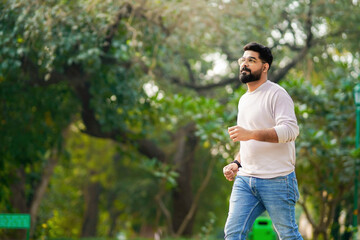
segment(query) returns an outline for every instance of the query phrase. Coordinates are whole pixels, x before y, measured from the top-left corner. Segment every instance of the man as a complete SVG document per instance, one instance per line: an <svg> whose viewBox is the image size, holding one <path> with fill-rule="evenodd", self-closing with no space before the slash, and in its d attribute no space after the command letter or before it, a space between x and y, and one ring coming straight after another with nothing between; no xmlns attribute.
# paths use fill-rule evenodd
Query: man
<svg viewBox="0 0 360 240"><path fill-rule="evenodd" d="M233 162L223 168L223 172L226 179L230 181L235 180L230 199L229 213L225 227L225 240L245 239L256 218L266 210L272 220L275 229L280 239L303 239L299 232L295 219L295 204L299 197L298 187L295 172L295 140L299 132L292 99L283 88L267 79L267 75L272 63L273 57L269 48L257 43L249 43L244 48L244 54L238 61L240 68L240 81L248 86L248 90L239 100L238 108L237 125L227 129L233 142L240 142L240 150Z"/></svg>

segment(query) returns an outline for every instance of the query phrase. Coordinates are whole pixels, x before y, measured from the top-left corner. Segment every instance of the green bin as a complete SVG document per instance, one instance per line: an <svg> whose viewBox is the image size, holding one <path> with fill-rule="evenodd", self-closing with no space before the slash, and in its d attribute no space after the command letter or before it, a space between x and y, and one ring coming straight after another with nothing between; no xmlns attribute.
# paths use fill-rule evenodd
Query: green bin
<svg viewBox="0 0 360 240"><path fill-rule="evenodd" d="M258 217L255 221L253 225L252 230L249 234L248 237L249 240L275 240L277 239L277 235L274 230L273 228L271 219L266 217Z"/></svg>

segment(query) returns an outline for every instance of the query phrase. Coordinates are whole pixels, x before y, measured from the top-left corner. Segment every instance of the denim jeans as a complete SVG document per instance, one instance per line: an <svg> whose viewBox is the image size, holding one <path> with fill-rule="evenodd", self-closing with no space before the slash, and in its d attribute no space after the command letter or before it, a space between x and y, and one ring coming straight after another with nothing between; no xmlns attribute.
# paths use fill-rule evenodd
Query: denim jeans
<svg viewBox="0 0 360 240"><path fill-rule="evenodd" d="M295 204L299 197L298 187L295 171L286 176L269 179L263 179L252 177L237 176L233 185L230 201L229 212L225 227L225 240L245 240L247 235L251 228L256 218L266 210L270 217L280 240L294 240L303 239L298 230L298 227L295 221Z"/></svg>

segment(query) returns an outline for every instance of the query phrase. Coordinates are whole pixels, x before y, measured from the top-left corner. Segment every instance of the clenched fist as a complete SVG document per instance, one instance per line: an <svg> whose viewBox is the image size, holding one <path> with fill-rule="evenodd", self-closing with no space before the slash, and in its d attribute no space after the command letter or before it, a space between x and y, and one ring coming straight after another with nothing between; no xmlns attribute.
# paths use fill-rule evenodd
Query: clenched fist
<svg viewBox="0 0 360 240"><path fill-rule="evenodd" d="M249 130L243 128L239 126L233 126L228 128L228 132L233 142L242 141L247 141L251 139L251 134L253 133Z"/></svg>
<svg viewBox="0 0 360 240"><path fill-rule="evenodd" d="M228 181L232 181L234 180L236 175L238 171L238 167L236 163L231 163L227 165L223 168L223 173L225 177Z"/></svg>

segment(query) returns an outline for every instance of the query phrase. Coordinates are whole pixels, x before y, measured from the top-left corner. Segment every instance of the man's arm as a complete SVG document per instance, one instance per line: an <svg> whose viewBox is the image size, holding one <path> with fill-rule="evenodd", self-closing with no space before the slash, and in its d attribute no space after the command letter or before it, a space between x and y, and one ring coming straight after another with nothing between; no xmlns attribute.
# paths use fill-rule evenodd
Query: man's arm
<svg viewBox="0 0 360 240"><path fill-rule="evenodd" d="M297 124L296 116L294 110L294 104L291 98L285 90L277 91L273 100L274 101L272 110L274 113L275 127L266 129L251 130L245 129L239 126L233 126L228 129L230 137L234 142L241 141L255 140L260 141L274 143L285 143L295 141L299 133L299 128Z"/></svg>
<svg viewBox="0 0 360 240"><path fill-rule="evenodd" d="M299 126L297 125L297 121L294 109L294 104L291 98L288 93L284 90L285 91L278 91L274 99L275 102L273 111L274 111L275 120L275 124L274 128L278 136L278 143L285 143L295 141L299 133Z"/></svg>
<svg viewBox="0 0 360 240"><path fill-rule="evenodd" d="M232 126L234 127L229 127L228 130L230 137L233 141L233 142L242 141L254 140L261 141L265 142L278 143L279 141L277 133L274 128L265 129L259 130L248 130L243 128L239 126Z"/></svg>

